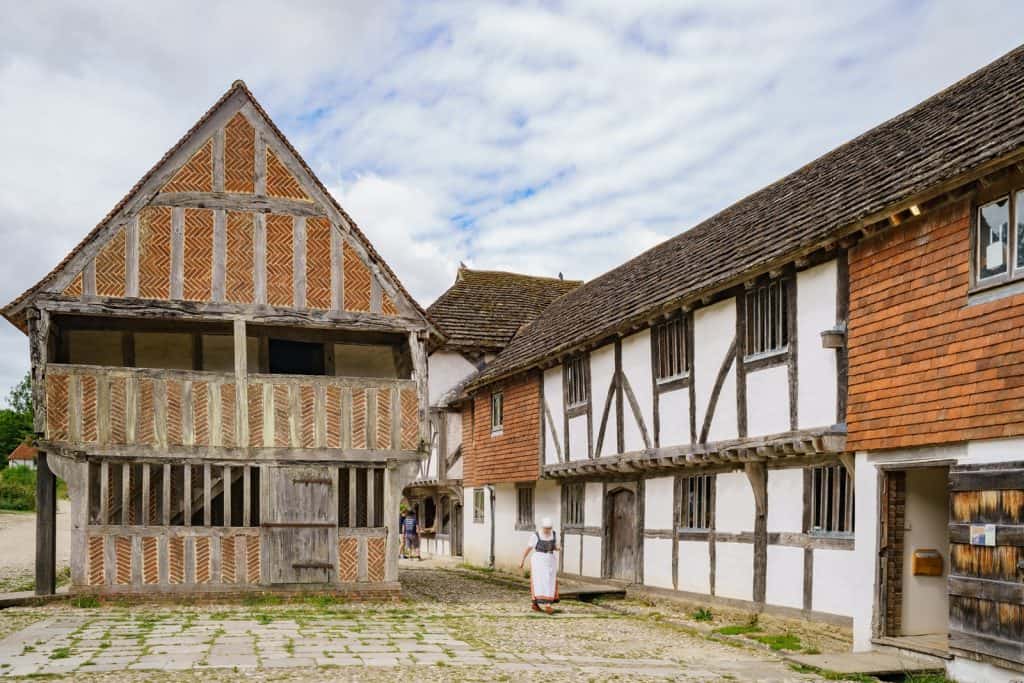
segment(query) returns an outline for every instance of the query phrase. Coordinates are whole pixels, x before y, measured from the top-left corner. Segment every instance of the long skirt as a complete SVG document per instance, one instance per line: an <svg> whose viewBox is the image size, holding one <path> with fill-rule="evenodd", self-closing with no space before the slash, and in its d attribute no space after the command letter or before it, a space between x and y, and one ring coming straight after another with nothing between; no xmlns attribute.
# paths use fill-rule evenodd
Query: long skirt
<svg viewBox="0 0 1024 683"><path fill-rule="evenodd" d="M542 553L534 551L531 556L531 590L533 602L549 603L558 601L557 558L555 553Z"/></svg>

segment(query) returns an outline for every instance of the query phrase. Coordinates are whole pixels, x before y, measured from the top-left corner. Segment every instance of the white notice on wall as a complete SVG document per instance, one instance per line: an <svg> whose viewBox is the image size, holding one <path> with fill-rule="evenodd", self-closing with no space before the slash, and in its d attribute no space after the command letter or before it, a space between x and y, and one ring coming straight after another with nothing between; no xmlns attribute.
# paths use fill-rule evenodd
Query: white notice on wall
<svg viewBox="0 0 1024 683"><path fill-rule="evenodd" d="M989 546L991 547L996 545L996 524L987 524L983 525L970 525L970 544L976 546Z"/></svg>
<svg viewBox="0 0 1024 683"><path fill-rule="evenodd" d="M1003 254L1004 252L1003 243L998 241L994 241L986 247L986 253L985 258L987 270L996 270L1002 268L1004 264Z"/></svg>

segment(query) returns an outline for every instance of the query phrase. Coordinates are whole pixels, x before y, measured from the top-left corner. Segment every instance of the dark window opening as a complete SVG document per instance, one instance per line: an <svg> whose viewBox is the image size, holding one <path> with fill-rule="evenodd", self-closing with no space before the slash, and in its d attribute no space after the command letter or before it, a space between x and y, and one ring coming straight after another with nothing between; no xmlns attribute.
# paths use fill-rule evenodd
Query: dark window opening
<svg viewBox="0 0 1024 683"><path fill-rule="evenodd" d="M585 483L573 483L565 486L563 490L565 491L565 522L567 526L584 526Z"/></svg>
<svg viewBox="0 0 1024 683"><path fill-rule="evenodd" d="M516 528L519 530L534 530L535 526L534 519L534 488L531 486L519 486L517 492Z"/></svg>
<svg viewBox="0 0 1024 683"><path fill-rule="evenodd" d="M714 528L714 511L713 507L714 497L715 475L696 475L679 478L680 494L680 513L679 526L684 529L701 530L709 530Z"/></svg>
<svg viewBox="0 0 1024 683"><path fill-rule="evenodd" d="M271 374L321 375L325 375L324 351L323 344L319 343L276 339L268 339L269 355L269 370Z"/></svg>

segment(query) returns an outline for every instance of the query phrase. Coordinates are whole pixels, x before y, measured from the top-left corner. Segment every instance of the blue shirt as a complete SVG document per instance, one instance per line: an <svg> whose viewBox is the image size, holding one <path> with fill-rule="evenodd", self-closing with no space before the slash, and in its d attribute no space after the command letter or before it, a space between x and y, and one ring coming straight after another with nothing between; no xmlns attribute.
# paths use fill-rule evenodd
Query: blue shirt
<svg viewBox="0 0 1024 683"><path fill-rule="evenodd" d="M417 519L416 519L415 515L409 515L404 518L403 523L403 529L405 533L410 534L415 534L416 532Z"/></svg>

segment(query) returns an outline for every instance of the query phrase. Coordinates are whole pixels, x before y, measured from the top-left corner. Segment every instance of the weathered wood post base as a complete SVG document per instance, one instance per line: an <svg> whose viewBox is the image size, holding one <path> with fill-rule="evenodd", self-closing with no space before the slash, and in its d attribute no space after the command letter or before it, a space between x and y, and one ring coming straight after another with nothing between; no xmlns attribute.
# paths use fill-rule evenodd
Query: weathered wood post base
<svg viewBox="0 0 1024 683"><path fill-rule="evenodd" d="M35 593L39 595L51 595L55 593L56 585L56 477L47 464L47 452L40 451L37 458L36 510L37 514L36 530Z"/></svg>

